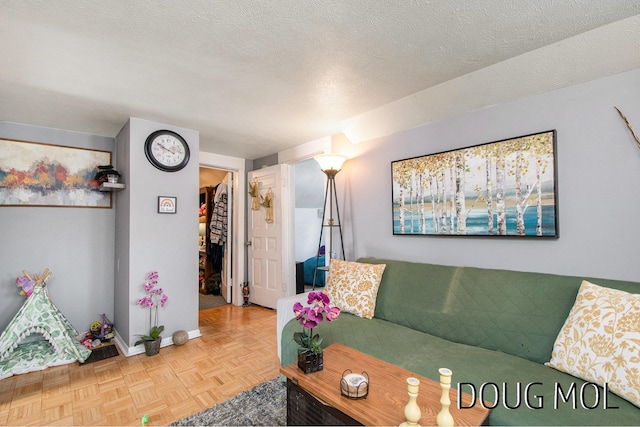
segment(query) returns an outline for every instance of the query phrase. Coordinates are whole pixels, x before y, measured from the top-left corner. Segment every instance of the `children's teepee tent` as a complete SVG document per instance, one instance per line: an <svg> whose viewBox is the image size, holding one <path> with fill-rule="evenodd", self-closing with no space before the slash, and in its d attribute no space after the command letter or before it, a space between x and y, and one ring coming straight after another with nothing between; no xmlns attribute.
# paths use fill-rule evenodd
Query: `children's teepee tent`
<svg viewBox="0 0 640 427"><path fill-rule="evenodd" d="M50 300L44 284L51 274L47 269L39 279L34 275L35 281L32 292L0 337L0 380L16 374L20 374L44 369L77 361L84 362L92 352L80 344L77 338L78 332ZM25 276L32 280L27 272L23 272Z"/></svg>

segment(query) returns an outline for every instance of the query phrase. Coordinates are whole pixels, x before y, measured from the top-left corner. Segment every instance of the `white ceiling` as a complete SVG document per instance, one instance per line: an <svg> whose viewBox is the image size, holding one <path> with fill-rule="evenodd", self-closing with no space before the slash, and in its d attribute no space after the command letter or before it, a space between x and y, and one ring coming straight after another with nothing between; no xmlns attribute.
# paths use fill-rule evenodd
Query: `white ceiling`
<svg viewBox="0 0 640 427"><path fill-rule="evenodd" d="M0 120L115 137L130 116L198 130L201 151L254 159L343 131L350 119L410 95L519 56L612 23L640 14L640 0L411 0L217 0L57 0L53 1L0 0ZM598 74L612 73L605 64L598 64ZM550 75L542 73L536 77L543 85ZM614 47L616 39L605 41Z"/></svg>

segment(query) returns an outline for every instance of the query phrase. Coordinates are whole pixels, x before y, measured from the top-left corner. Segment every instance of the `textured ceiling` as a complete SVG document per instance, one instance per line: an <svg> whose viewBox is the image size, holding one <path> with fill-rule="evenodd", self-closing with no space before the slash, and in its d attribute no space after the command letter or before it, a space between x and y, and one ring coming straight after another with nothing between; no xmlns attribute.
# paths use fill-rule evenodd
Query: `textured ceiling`
<svg viewBox="0 0 640 427"><path fill-rule="evenodd" d="M439 1L325 0L256 1L244 0L134 0L58 0L54 1L0 0L0 120L44 126L115 137L130 116L199 130L202 151L253 159L340 132L348 119L423 90L520 55L640 13L640 1L632 0L443 0Z"/></svg>

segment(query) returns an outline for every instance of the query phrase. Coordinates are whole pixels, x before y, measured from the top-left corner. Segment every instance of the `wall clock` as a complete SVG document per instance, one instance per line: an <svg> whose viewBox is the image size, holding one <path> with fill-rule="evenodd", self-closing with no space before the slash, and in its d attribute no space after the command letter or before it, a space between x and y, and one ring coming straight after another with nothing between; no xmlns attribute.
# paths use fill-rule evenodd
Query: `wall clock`
<svg viewBox="0 0 640 427"><path fill-rule="evenodd" d="M146 157L152 165L160 170L168 172L174 172L183 169L188 163L190 155L189 147L184 138L175 132L167 130L159 130L150 134L146 139L144 149Z"/></svg>

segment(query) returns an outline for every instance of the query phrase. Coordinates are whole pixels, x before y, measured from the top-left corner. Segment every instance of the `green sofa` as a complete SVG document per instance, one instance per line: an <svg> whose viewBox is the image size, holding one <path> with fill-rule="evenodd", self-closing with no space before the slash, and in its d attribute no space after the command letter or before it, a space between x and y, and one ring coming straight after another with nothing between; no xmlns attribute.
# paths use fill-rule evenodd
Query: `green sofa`
<svg viewBox="0 0 640 427"><path fill-rule="evenodd" d="M640 293L640 283L536 273L448 266L370 258L361 258L359 262L386 265L377 298L374 318L369 320L343 312L335 322L322 322L316 331L324 337L323 347L338 342L438 381L438 368L445 367L453 371L453 386L484 400L488 406L494 406L488 420L490 425L640 425L640 408L613 394L579 379L543 365L550 359L554 342L572 307L582 280L633 293ZM302 329L286 310L291 311L292 301L305 298L299 295L278 302L279 346L281 365L285 366L297 360L297 347L291 336Z"/></svg>

